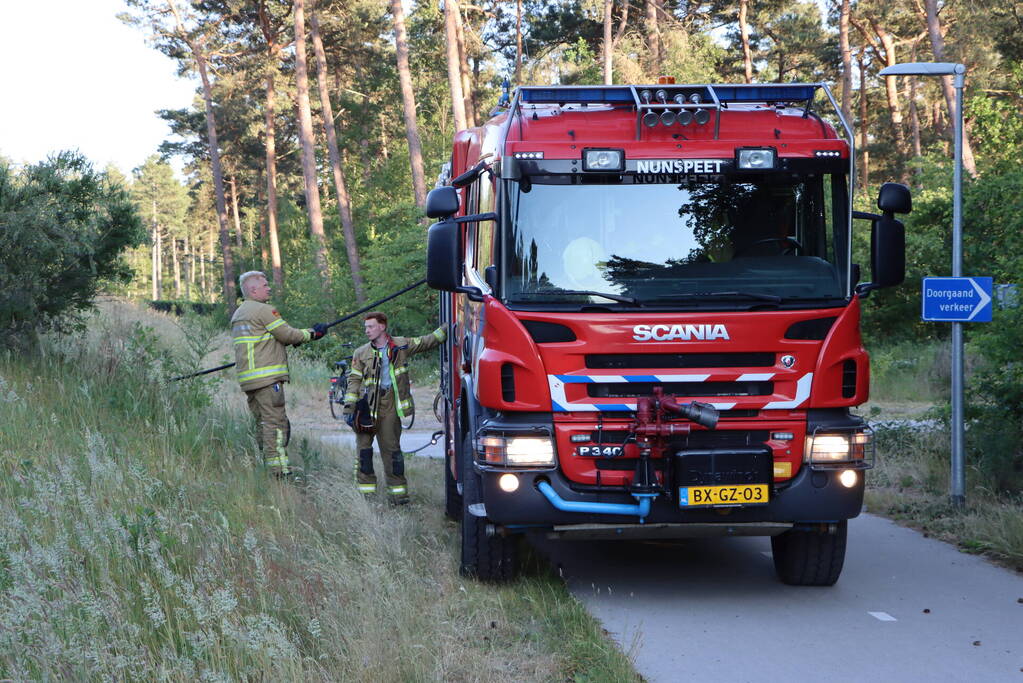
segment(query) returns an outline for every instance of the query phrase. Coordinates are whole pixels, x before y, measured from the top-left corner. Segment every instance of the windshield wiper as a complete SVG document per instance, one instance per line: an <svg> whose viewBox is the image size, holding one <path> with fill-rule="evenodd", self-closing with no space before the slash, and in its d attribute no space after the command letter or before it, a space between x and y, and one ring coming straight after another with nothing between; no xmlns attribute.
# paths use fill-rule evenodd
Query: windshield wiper
<svg viewBox="0 0 1023 683"><path fill-rule="evenodd" d="M546 290L544 291L521 292L516 295L516 298L524 297L539 296L576 295L599 296L616 302L628 304L636 306L643 306L636 298L616 294L587 290Z"/></svg>
<svg viewBox="0 0 1023 683"><path fill-rule="evenodd" d="M715 299L750 299L775 303L781 303L782 297L774 295L758 293L737 291L718 291L716 292L696 292L680 294L671 294L656 296L655 300L687 301L692 300Z"/></svg>

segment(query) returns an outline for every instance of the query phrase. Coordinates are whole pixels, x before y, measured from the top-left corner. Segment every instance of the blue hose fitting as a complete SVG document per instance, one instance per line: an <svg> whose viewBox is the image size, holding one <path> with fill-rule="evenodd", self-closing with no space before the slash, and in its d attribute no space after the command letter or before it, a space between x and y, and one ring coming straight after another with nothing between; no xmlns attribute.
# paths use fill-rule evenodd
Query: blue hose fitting
<svg viewBox="0 0 1023 683"><path fill-rule="evenodd" d="M638 515L642 524L645 517L649 515L652 501L658 494L654 493L646 494L632 494L637 500L637 504L610 503L567 501L560 497L551 485L545 481L541 481L536 484L538 489L554 507L562 511L617 515Z"/></svg>

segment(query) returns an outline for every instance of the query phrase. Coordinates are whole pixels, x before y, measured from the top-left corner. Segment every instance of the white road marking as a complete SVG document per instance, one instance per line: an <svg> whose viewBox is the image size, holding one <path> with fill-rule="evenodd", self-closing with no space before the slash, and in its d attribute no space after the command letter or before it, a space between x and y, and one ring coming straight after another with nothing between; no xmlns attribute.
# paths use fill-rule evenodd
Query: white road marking
<svg viewBox="0 0 1023 683"><path fill-rule="evenodd" d="M885 612L867 612L873 617L880 621L897 621L897 619L893 617L889 614Z"/></svg>

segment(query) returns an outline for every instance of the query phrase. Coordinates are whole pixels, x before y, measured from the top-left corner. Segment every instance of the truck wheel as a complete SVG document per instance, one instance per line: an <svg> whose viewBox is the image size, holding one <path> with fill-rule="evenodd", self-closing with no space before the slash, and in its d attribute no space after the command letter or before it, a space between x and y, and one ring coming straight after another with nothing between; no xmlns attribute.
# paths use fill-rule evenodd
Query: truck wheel
<svg viewBox="0 0 1023 683"><path fill-rule="evenodd" d="M843 568L847 537L847 520L838 522L833 533L802 530L791 530L771 538L773 560L777 574L781 581L790 585L815 586L831 586L837 581Z"/></svg>
<svg viewBox="0 0 1023 683"><path fill-rule="evenodd" d="M445 458L444 466L445 476L445 516L452 520L457 521L462 518L463 497L458 490L458 484L451 471L449 464ZM456 453L456 463L459 456L458 457Z"/></svg>
<svg viewBox="0 0 1023 683"><path fill-rule="evenodd" d="M479 476L467 461L463 466L463 482L461 530L461 555L460 574L483 581L496 582L504 582L512 580L517 575L517 536L488 535L487 530L490 522L485 518L476 516L469 511L469 504L481 502ZM466 447L462 452L468 459L470 451Z"/></svg>

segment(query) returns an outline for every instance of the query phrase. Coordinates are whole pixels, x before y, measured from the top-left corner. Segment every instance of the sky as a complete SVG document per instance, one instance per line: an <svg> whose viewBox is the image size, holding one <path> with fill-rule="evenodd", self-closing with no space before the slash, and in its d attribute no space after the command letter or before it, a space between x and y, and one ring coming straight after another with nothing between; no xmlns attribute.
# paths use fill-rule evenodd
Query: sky
<svg viewBox="0 0 1023 683"><path fill-rule="evenodd" d="M43 2L0 0L0 26L5 27L0 45L0 93L0 155L18 163L37 163L58 150L77 149L102 170L110 161L127 174L157 150L159 143L170 137L169 127L155 114L156 110L189 107L199 81L177 77L175 62L146 45L143 31L121 23L115 16L126 9L121 0L50 0Z"/></svg>

